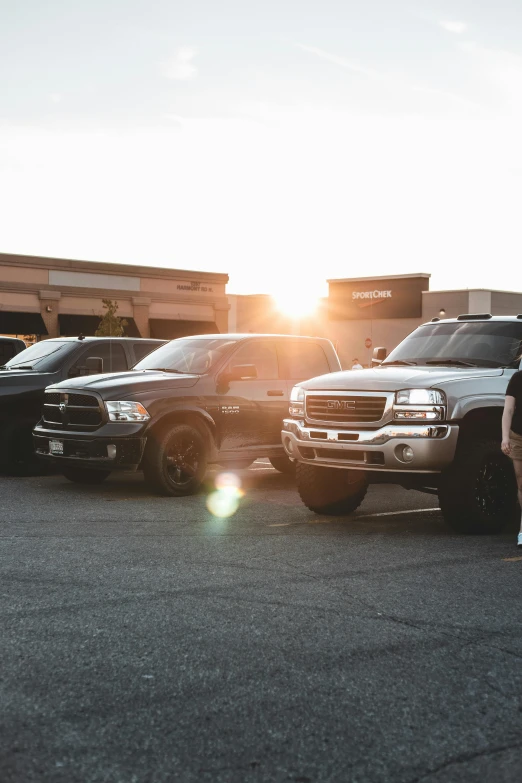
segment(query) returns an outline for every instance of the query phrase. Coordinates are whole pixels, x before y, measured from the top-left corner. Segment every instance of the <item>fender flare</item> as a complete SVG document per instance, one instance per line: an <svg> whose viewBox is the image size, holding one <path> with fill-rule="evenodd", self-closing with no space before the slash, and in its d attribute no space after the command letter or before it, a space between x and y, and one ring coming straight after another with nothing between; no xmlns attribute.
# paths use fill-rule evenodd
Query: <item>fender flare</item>
<svg viewBox="0 0 522 783"><path fill-rule="evenodd" d="M150 421L148 426L144 434L147 438L167 420L179 419L181 421L185 417L192 420L197 419L205 425L205 430L209 437L210 454L211 460L217 455L216 434L216 422L206 410L196 405L186 404L175 406L164 411L158 416Z"/></svg>
<svg viewBox="0 0 522 783"><path fill-rule="evenodd" d="M496 394L490 394L482 396L474 396L464 397L457 401L452 413L451 419L461 421L467 415L473 411L494 408L503 408L505 399L504 395Z"/></svg>
<svg viewBox="0 0 522 783"><path fill-rule="evenodd" d="M503 409L503 399L496 395L490 395L486 397L475 398L471 397L464 399L459 407L459 416L453 418L454 423L459 423L459 444L471 437L483 436L496 437L500 443L501 435L501 421Z"/></svg>

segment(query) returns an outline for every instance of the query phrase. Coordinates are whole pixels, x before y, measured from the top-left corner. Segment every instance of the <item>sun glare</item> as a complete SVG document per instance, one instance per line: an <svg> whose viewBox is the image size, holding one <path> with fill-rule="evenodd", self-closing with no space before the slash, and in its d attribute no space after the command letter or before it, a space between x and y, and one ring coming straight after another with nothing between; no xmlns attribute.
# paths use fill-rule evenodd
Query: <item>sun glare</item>
<svg viewBox="0 0 522 783"><path fill-rule="evenodd" d="M304 293L298 290L292 290L283 292L273 296L274 302L276 307L279 312L288 317L295 319L305 318L313 315L318 307L319 301L319 297L311 293Z"/></svg>

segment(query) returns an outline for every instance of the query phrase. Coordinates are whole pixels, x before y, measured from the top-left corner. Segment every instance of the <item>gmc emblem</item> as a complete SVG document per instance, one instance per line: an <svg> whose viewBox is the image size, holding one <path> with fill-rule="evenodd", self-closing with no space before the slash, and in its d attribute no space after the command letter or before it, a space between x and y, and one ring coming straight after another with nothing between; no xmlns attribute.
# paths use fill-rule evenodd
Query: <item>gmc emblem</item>
<svg viewBox="0 0 522 783"><path fill-rule="evenodd" d="M342 400L344 401L336 400L327 400L327 405L328 409L341 410L356 410L356 405L355 400Z"/></svg>

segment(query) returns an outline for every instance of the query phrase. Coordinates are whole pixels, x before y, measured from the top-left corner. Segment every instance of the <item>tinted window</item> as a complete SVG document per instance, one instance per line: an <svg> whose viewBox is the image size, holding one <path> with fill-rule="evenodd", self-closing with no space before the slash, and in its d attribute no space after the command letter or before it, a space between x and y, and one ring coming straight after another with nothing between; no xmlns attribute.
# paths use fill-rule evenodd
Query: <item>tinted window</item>
<svg viewBox="0 0 522 783"><path fill-rule="evenodd" d="M72 371L85 364L85 360L90 357L98 357L103 359L103 372L117 372L126 370L128 367L124 350L120 343L105 342L103 343L90 345L81 355L73 365Z"/></svg>
<svg viewBox="0 0 522 783"><path fill-rule="evenodd" d="M142 359L149 354L154 350L160 347L160 343L139 342L141 343L134 343L134 351L136 362L140 361Z"/></svg>
<svg viewBox="0 0 522 783"><path fill-rule="evenodd" d="M419 364L447 360L465 361L482 366L515 366L522 347L522 323L514 322L490 321L486 322L470 322L430 324L419 327L393 350L384 364L396 361L410 361Z"/></svg>
<svg viewBox="0 0 522 783"><path fill-rule="evenodd" d="M59 365L62 353L67 345L71 351L76 346L71 342L65 342L46 340L35 344L25 349L12 358L7 364L8 367L14 368L20 365L36 367L39 369L51 369L55 365ZM58 352L59 356L54 357ZM52 357L52 362L48 361Z"/></svg>
<svg viewBox="0 0 522 783"><path fill-rule="evenodd" d="M273 380L279 378L277 355L274 344L270 342L260 341L249 341L240 347L233 356L229 364L229 369L238 365L255 365L257 372L257 378L261 380Z"/></svg>
<svg viewBox="0 0 522 783"><path fill-rule="evenodd" d="M306 341L296 342L289 341L278 343L278 349L283 377L290 380L304 380L328 373L331 371L324 351L320 344Z"/></svg>
<svg viewBox="0 0 522 783"><path fill-rule="evenodd" d="M141 370L149 370L160 369L175 373L182 373L205 374L231 350L237 341L229 338L179 338L162 346L136 364L134 369Z"/></svg>

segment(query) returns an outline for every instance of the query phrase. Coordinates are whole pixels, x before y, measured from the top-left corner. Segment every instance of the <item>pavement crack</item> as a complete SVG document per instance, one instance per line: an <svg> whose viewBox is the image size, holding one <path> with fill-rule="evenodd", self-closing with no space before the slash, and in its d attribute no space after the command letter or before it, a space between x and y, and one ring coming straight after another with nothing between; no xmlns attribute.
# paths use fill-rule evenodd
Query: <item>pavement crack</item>
<svg viewBox="0 0 522 783"><path fill-rule="evenodd" d="M419 783L440 772L452 766L476 759L494 755L505 751L522 747L522 741L515 742L483 749L479 751L463 753L456 756L435 767L420 774L413 778L409 779L406 783Z"/></svg>

